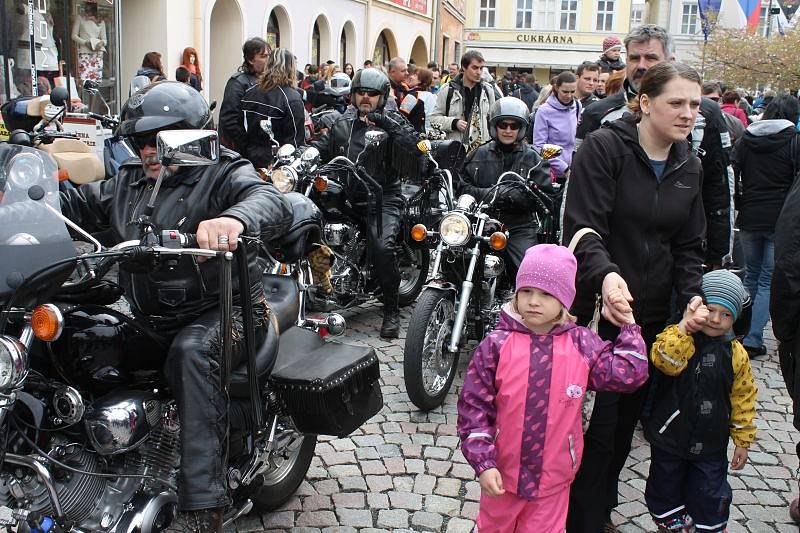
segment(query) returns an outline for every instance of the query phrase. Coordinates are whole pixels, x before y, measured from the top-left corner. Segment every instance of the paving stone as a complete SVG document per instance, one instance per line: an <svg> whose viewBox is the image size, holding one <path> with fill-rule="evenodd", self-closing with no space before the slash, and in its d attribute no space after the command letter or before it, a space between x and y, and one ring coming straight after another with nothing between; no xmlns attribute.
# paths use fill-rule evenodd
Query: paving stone
<svg viewBox="0 0 800 533"><path fill-rule="evenodd" d="M322 533L357 533L357 529L353 527L347 526L336 526L332 527L329 527L322 529Z"/></svg>
<svg viewBox="0 0 800 533"><path fill-rule="evenodd" d="M365 477L365 479L370 491L375 492L381 492L387 490L393 489L393 484L391 476L385 475L370 475Z"/></svg>
<svg viewBox="0 0 800 533"><path fill-rule="evenodd" d="M452 518L448 523L446 530L446 533L470 533L473 529L475 525L473 521L465 519L459 518Z"/></svg>
<svg viewBox="0 0 800 533"><path fill-rule="evenodd" d="M304 512L299 515L296 522L296 526L300 527L304 526L317 527L335 526L339 525L336 515L331 511L315 511L311 512Z"/></svg>
<svg viewBox="0 0 800 533"><path fill-rule="evenodd" d="M366 497L367 499L367 505L372 509L389 509L389 500L387 494L379 493L367 493Z"/></svg>
<svg viewBox="0 0 800 533"><path fill-rule="evenodd" d="M405 460L402 456L398 457L388 457L383 460L385 466L387 471L391 475L404 474L406 473Z"/></svg>
<svg viewBox="0 0 800 533"><path fill-rule="evenodd" d="M461 482L459 479L445 478L440 478L434 490L434 494L441 495L441 496L458 497L461 489Z"/></svg>
<svg viewBox="0 0 800 533"><path fill-rule="evenodd" d="M432 494L436 483L436 478L433 476L422 474L416 475L413 491L418 494Z"/></svg>
<svg viewBox="0 0 800 533"><path fill-rule="evenodd" d="M393 478L394 487L395 491L404 492L413 492L414 482L414 478L410 476L397 476Z"/></svg>
<svg viewBox="0 0 800 533"><path fill-rule="evenodd" d="M383 462L379 460L370 460L366 461L360 461L361 470L364 475L377 475L386 474L386 468Z"/></svg>
<svg viewBox="0 0 800 533"><path fill-rule="evenodd" d="M341 493L332 495L332 500L334 505L337 509L342 508L350 508L363 509L365 505L365 495L362 493Z"/></svg>
<svg viewBox="0 0 800 533"><path fill-rule="evenodd" d="M340 465L329 466L328 471L329 475L333 478L337 478L351 476L358 476L362 474L358 466L354 464L342 464Z"/></svg>
<svg viewBox="0 0 800 533"><path fill-rule="evenodd" d="M462 507L461 513L461 517L471 520L476 520L479 512L479 503L475 502L465 502Z"/></svg>
<svg viewBox="0 0 800 533"><path fill-rule="evenodd" d="M412 474L419 474L425 472L425 464L423 460L417 459L405 459L405 469L407 473Z"/></svg>
<svg viewBox="0 0 800 533"><path fill-rule="evenodd" d="M369 510L353 509L337 509L336 513L338 517L340 524L347 526L358 527L370 527L374 526L372 514Z"/></svg>
<svg viewBox="0 0 800 533"><path fill-rule="evenodd" d="M426 468L429 474L440 477L447 475L448 472L453 465L448 461L435 460L433 459L427 459L426 462Z"/></svg>
<svg viewBox="0 0 800 533"><path fill-rule="evenodd" d="M427 446L423 451L423 457L427 459L436 459L445 461L449 459L452 452L452 450L446 448L431 446Z"/></svg>
<svg viewBox="0 0 800 533"><path fill-rule="evenodd" d="M360 476L354 476L350 477L343 477L338 479L342 491L359 491L363 492L367 490L367 486L364 477Z"/></svg>
<svg viewBox="0 0 800 533"><path fill-rule="evenodd" d="M429 512L433 512L449 516L458 516L461 506L461 502L459 499L446 497L435 495L426 495L425 500L424 509Z"/></svg>
<svg viewBox="0 0 800 533"><path fill-rule="evenodd" d="M261 518L257 516L246 516L238 520L236 524L236 529L239 531L245 532L262 531L264 528ZM293 516L292 518L292 524L293 522Z"/></svg>
<svg viewBox="0 0 800 533"><path fill-rule="evenodd" d="M319 495L315 496L311 496L307 497L303 500L303 512L315 511L320 510L329 510L333 508L332 503L331 496L326 496Z"/></svg>
<svg viewBox="0 0 800 533"><path fill-rule="evenodd" d="M409 512L403 509L397 509L393 510L381 510L379 511L376 525L380 527L386 527L391 529L398 528L404 528L408 526Z"/></svg>
<svg viewBox="0 0 800 533"><path fill-rule="evenodd" d="M314 483L314 488L319 495L330 495L339 492L339 484L336 480L332 479L327 479Z"/></svg>

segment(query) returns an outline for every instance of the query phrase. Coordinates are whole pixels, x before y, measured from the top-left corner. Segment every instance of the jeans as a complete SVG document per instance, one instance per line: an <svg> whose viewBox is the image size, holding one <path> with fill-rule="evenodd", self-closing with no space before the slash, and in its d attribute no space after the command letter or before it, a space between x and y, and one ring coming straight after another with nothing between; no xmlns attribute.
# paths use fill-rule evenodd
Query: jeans
<svg viewBox="0 0 800 533"><path fill-rule="evenodd" d="M740 238L746 264L744 284L750 295L752 302L752 317L750 329L743 341L744 346L758 348L763 344L763 331L769 318L770 285L774 266L774 236L773 232L740 231Z"/></svg>

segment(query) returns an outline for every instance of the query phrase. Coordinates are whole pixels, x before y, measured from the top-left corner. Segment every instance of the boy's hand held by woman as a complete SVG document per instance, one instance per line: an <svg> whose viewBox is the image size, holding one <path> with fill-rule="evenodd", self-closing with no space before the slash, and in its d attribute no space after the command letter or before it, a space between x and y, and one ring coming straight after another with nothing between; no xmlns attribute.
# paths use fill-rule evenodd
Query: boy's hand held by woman
<svg viewBox="0 0 800 533"><path fill-rule="evenodd" d="M618 327L627 324L635 323L632 312L632 308L630 304L633 302L633 298L624 279L614 271L605 276L602 286L602 297L603 301L602 312L602 316L608 321Z"/></svg>
<svg viewBox="0 0 800 533"><path fill-rule="evenodd" d="M682 319L678 325L680 331L685 334L691 335L701 330L703 326L707 323L709 315L709 310L703 303L701 296L694 296L687 306Z"/></svg>

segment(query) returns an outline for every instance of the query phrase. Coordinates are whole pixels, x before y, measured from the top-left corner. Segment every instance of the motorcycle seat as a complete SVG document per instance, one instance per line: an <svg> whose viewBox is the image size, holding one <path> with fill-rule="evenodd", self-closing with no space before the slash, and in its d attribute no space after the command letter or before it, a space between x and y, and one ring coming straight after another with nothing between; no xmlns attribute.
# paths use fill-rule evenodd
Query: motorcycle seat
<svg viewBox="0 0 800 533"><path fill-rule="evenodd" d="M278 323L280 332L284 332L293 326L298 317L299 307L298 288L295 280L290 276L274 274L265 274L262 278L262 282L267 302Z"/></svg>
<svg viewBox="0 0 800 533"><path fill-rule="evenodd" d="M48 153L55 159L60 169L67 169L70 181L80 184L101 180L105 177L105 167L91 148L83 141L76 139L62 139L55 139L51 144L44 144L38 147Z"/></svg>

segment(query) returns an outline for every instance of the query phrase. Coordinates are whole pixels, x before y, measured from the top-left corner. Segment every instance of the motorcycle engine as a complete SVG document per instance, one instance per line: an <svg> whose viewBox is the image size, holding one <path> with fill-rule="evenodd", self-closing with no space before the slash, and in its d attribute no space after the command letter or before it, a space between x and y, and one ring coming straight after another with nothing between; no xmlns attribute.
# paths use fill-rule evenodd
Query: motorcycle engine
<svg viewBox="0 0 800 533"><path fill-rule="evenodd" d="M341 245L334 247L335 252L346 260L340 260L338 256L333 266L331 281L338 297L346 297L352 300L363 291L364 281L364 273L370 270L363 263L364 254L366 249L366 241L359 229L348 225L346 234L350 240L342 241ZM347 302L340 302L346 306ZM326 236L328 231L326 227Z"/></svg>

